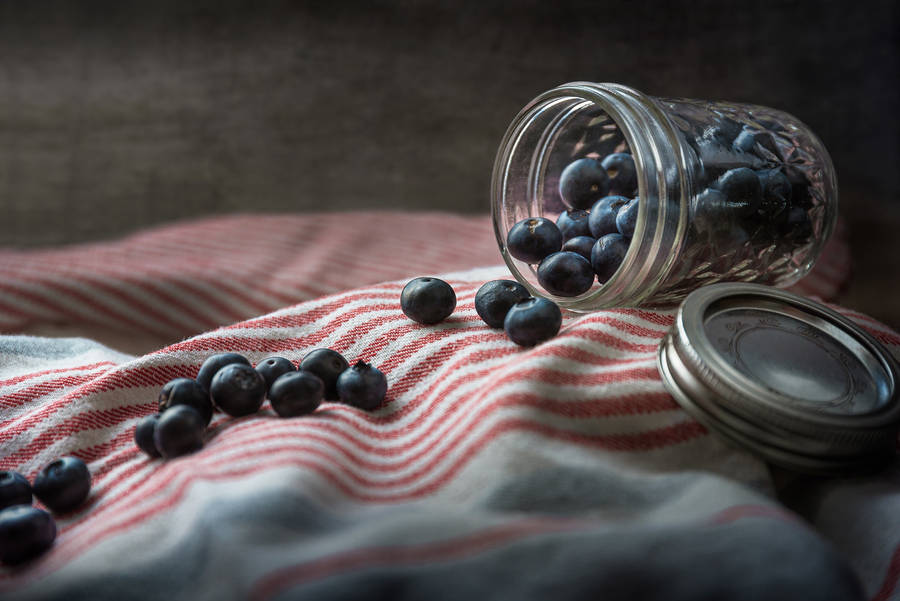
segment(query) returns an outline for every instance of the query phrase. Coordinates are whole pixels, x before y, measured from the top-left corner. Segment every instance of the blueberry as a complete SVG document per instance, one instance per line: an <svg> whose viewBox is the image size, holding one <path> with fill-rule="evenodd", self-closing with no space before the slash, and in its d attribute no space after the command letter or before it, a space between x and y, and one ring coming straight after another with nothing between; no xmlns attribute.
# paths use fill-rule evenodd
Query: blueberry
<svg viewBox="0 0 900 601"><path fill-rule="evenodd" d="M212 418L213 412L213 407L208 390L195 380L187 378L177 378L165 384L159 396L158 403L158 409L160 413L164 412L169 408L176 405L189 405L198 411L208 425Z"/></svg>
<svg viewBox="0 0 900 601"><path fill-rule="evenodd" d="M541 263L537 271L538 279L542 287L552 294L559 296L572 297L582 294L591 288L595 279L590 261L581 255L573 252L559 252L546 257Z"/></svg>
<svg viewBox="0 0 900 601"><path fill-rule="evenodd" d="M619 233L608 234L598 239L592 251L591 258L591 264L600 282L603 283L610 279L622 263L627 252L629 244L627 240Z"/></svg>
<svg viewBox="0 0 900 601"><path fill-rule="evenodd" d="M22 475L13 471L0 471L0 509L14 505L30 505L32 501L32 489L27 479Z"/></svg>
<svg viewBox="0 0 900 601"><path fill-rule="evenodd" d="M762 199L759 212L764 216L773 219L783 215L786 217L786 210L790 205L792 193L792 187L790 182L785 175L777 170L767 170L756 172L762 188Z"/></svg>
<svg viewBox="0 0 900 601"><path fill-rule="evenodd" d="M258 411L266 396L266 388L264 379L252 366L236 363L227 365L218 371L211 382L210 395L216 406L229 415L236 417L248 415Z"/></svg>
<svg viewBox="0 0 900 601"><path fill-rule="evenodd" d="M562 212L557 219L556 224L562 235L563 241L579 236L585 236L590 235L589 223L588 222L589 215L587 211L579 209L572 209Z"/></svg>
<svg viewBox="0 0 900 601"><path fill-rule="evenodd" d="M693 228L700 232L709 233L720 230L732 222L732 213L726 197L721 191L711 188L706 188L693 199L691 213Z"/></svg>
<svg viewBox="0 0 900 601"><path fill-rule="evenodd" d="M256 366L256 371L259 372L265 381L267 390L269 390L276 379L285 374L297 371L297 369L293 362L283 357L269 357L259 362Z"/></svg>
<svg viewBox="0 0 900 601"><path fill-rule="evenodd" d="M321 378L309 371L293 371L287 372L276 378L269 389L268 397L274 410L281 417L295 417L312 413L318 408L324 398L325 386Z"/></svg>
<svg viewBox="0 0 900 601"><path fill-rule="evenodd" d="M799 242L805 242L812 236L813 232L812 222L807 213L802 207L794 206L788 211L786 219L784 223L781 227L783 234L792 240Z"/></svg>
<svg viewBox="0 0 900 601"><path fill-rule="evenodd" d="M176 405L161 415L154 430L154 443L162 456L168 459L192 453L199 450L203 447L203 439L205 431L205 424L201 415L194 409L187 405Z"/></svg>
<svg viewBox="0 0 900 601"><path fill-rule="evenodd" d="M601 165L610 179L610 185L609 192L614 195L632 196L635 192L637 187L637 176L636 169L633 157L627 153L615 153L607 156L602 160Z"/></svg>
<svg viewBox="0 0 900 601"><path fill-rule="evenodd" d="M630 239L633 237L636 226L637 218L639 210L639 198L634 198L621 208L618 213L616 219L616 226L619 233L626 238Z"/></svg>
<svg viewBox="0 0 900 601"><path fill-rule="evenodd" d="M623 196L608 196L597 201L590 211L589 224L591 236L595 238L599 238L607 234L617 233L616 218L619 210L631 200Z"/></svg>
<svg viewBox="0 0 900 601"><path fill-rule="evenodd" d="M732 146L736 150L747 153L752 153L762 158L778 159L778 149L770 133L765 131L755 131L745 127L735 139Z"/></svg>
<svg viewBox="0 0 900 601"><path fill-rule="evenodd" d="M734 149L743 152L751 152L756 146L756 133L751 130L744 128L734 140L732 145Z"/></svg>
<svg viewBox="0 0 900 601"><path fill-rule="evenodd" d="M52 545L56 536L56 524L49 512L25 504L11 506L0 511L0 561L10 564L20 563L40 555Z"/></svg>
<svg viewBox="0 0 900 601"><path fill-rule="evenodd" d="M89 495L91 484L91 475L85 463L76 457L67 456L58 459L47 465L36 477L33 484L34 495L53 512L62 513L73 509L80 505Z"/></svg>
<svg viewBox="0 0 900 601"><path fill-rule="evenodd" d="M333 401L338 399L336 384L339 375L350 366L347 361L339 352L324 348L314 350L307 354L300 363L300 370L311 372L317 376L323 381L325 388L325 400Z"/></svg>
<svg viewBox="0 0 900 601"><path fill-rule="evenodd" d="M507 335L513 342L521 346L534 346L552 338L558 333L562 322L561 312L558 306L550 300L543 298L530 298L514 305L507 314L504 324L504 328Z"/></svg>
<svg viewBox="0 0 900 601"><path fill-rule="evenodd" d="M210 389L212 379L221 368L227 365L236 363L238 364L251 365L249 360L245 357L236 353L222 353L213 355L206 359L201 366L196 378L197 382L206 390Z"/></svg>
<svg viewBox="0 0 900 601"><path fill-rule="evenodd" d="M135 429L134 437L136 445L145 453L149 456L154 458L160 456L160 452L156 447L154 440L154 432L161 414L155 414L146 416L140 420Z"/></svg>
<svg viewBox="0 0 900 601"><path fill-rule="evenodd" d="M559 183L559 193L564 203L573 208L580 209L588 209L600 198L604 197L609 193L610 181L606 171L598 160L591 158L583 158L570 163L562 172Z"/></svg>
<svg viewBox="0 0 900 601"><path fill-rule="evenodd" d="M474 301L476 311L481 319L492 328L502 328L507 313L514 304L530 297L528 290L518 282L507 280L492 280L481 286L476 294Z"/></svg>
<svg viewBox="0 0 900 601"><path fill-rule="evenodd" d="M419 277L408 282L401 293L401 308L404 314L412 320L422 324L429 325L439 323L451 315L456 306L456 296L452 287L446 282L440 279L431 277Z"/></svg>
<svg viewBox="0 0 900 601"><path fill-rule="evenodd" d="M337 380L337 389L341 402L368 411L374 410L379 407L385 398L387 387L387 379L381 371L360 360L353 366L343 372Z"/></svg>
<svg viewBox="0 0 900 601"><path fill-rule="evenodd" d="M739 135L743 129L743 125L739 122L729 117L724 116L720 116L713 125L704 130L703 137L709 139L713 139L724 145L731 145Z"/></svg>
<svg viewBox="0 0 900 601"><path fill-rule="evenodd" d="M762 187L755 171L744 167L728 170L711 186L721 191L727 198L729 203L737 212L739 216L744 217L751 216L759 210L762 199Z"/></svg>
<svg viewBox="0 0 900 601"><path fill-rule="evenodd" d="M566 241L563 245L562 250L568 252L574 252L579 254L589 260L590 258L591 251L596 241L595 238L588 236L579 236Z"/></svg>
<svg viewBox="0 0 900 601"><path fill-rule="evenodd" d="M521 221L514 225L510 230L507 237L507 248L510 254L515 258L531 264L537 264L545 257L560 250L563 240L563 236L556 224L545 218L532 217Z"/></svg>

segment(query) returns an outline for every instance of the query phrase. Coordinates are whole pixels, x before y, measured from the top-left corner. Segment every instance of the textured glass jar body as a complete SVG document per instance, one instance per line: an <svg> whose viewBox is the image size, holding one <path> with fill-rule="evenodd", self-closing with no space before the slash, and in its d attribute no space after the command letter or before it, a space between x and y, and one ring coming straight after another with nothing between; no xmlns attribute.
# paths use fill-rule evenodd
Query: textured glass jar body
<svg viewBox="0 0 900 601"><path fill-rule="evenodd" d="M492 203L495 232L503 255L514 276L535 294L548 297L567 309L587 311L606 307L674 303L699 286L718 281L748 281L787 287L809 271L834 227L837 213L837 190L833 167L825 147L807 127L787 113L752 105L649 97L625 86L579 82L562 85L535 98L512 122L497 153L492 182ZM545 217L555 221L561 212L570 208L559 194L560 175L569 163L586 158L599 159L622 151L632 155L636 170L637 221L624 260L613 275L577 297L561 297L548 293L537 280L537 265L515 259L506 247L507 234L514 224L530 217ZM751 203L733 191L739 176L748 176L761 192Z"/></svg>

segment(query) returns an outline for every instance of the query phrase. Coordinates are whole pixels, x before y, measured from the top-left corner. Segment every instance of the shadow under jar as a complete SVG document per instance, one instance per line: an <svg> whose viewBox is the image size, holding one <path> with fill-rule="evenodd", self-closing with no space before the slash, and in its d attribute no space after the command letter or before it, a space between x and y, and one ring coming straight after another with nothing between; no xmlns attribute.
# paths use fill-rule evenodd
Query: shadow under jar
<svg viewBox="0 0 900 601"><path fill-rule="evenodd" d="M513 275L535 295L547 297L569 310L588 311L609 307L675 303L701 285L721 281L757 282L785 288L809 272L834 228L837 214L837 186L833 167L826 149L809 128L789 114L762 106L682 99L653 98L619 84L574 82L549 90L531 101L512 122L499 147L492 178L492 207L494 228L501 252ZM569 164L587 158L602 162L611 154L631 154L635 169L634 188L616 193L638 198L637 216L624 258L611 276L597 278L589 290L575 297L555 296L543 288L538 279L538 265L514 259L507 245L507 234L516 223L535 216L557 221L561 212L574 208L560 193L560 177ZM604 162L610 183L623 175L612 162ZM600 186L597 201L608 193Z"/></svg>

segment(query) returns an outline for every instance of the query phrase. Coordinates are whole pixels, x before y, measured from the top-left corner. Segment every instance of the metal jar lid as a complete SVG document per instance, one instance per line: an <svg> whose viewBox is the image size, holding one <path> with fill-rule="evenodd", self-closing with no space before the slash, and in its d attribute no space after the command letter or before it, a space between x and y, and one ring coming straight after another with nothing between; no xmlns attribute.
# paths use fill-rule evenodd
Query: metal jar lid
<svg viewBox="0 0 900 601"><path fill-rule="evenodd" d="M658 364L665 386L683 408L703 424L776 465L802 472L824 474L858 473L878 468L895 456L900 414L897 363L880 343L842 315L814 301L778 289L755 284L727 283L706 286L691 293L679 308L674 325L659 345Z"/></svg>

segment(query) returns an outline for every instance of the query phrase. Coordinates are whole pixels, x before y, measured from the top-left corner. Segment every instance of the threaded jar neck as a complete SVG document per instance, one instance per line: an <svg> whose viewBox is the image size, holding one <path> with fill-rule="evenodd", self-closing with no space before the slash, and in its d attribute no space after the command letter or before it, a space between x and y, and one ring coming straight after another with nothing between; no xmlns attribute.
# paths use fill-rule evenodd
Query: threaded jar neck
<svg viewBox="0 0 900 601"><path fill-rule="evenodd" d="M676 262L686 232L693 168L675 127L652 99L633 89L616 84L573 82L550 90L531 101L515 118L503 138L494 166L492 181L492 204L495 232L504 259L513 275L535 295L549 298L564 308L575 311L590 311L608 307L635 305L653 296ZM514 224L528 217L543 215L548 204L556 199L550 169L551 156L562 132L577 122L607 118L611 121L609 127L620 131L632 154L636 169L640 202L634 236L621 266L607 282L579 297L569 298L550 295L537 284L534 268L513 258L506 249L506 234Z"/></svg>

